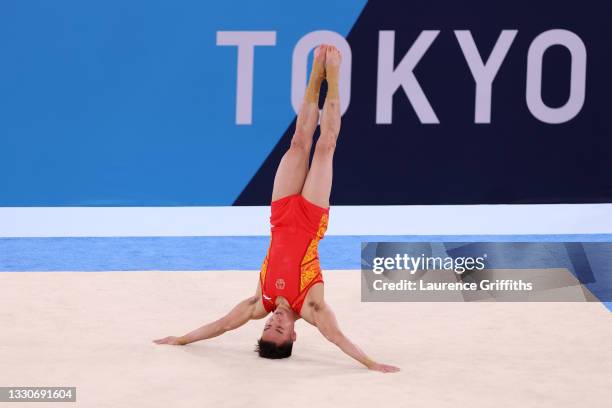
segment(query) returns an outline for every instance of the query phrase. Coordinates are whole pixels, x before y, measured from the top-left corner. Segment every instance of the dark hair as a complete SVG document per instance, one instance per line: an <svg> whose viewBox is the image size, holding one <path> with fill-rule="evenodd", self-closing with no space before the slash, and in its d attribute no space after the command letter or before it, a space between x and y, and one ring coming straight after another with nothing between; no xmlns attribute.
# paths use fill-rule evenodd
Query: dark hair
<svg viewBox="0 0 612 408"><path fill-rule="evenodd" d="M275 344L274 342L266 341L259 339L255 350L261 358L275 359L279 359L291 357L293 342L288 341L280 345Z"/></svg>

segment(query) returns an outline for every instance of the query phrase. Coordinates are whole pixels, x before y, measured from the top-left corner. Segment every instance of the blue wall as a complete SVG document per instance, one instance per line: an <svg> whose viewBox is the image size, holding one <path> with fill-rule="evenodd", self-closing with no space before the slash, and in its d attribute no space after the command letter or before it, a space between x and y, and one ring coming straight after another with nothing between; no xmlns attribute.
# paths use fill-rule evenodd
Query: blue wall
<svg viewBox="0 0 612 408"><path fill-rule="evenodd" d="M606 0L579 3L572 1L408 1L336 1L282 2L122 1L89 2L61 0L2 2L0 8L0 206L132 206L267 205L275 168L291 137L295 114L291 105L291 56L297 41L314 30L332 30L346 37L352 49L352 95L337 151L332 204L452 204L612 202L612 127L609 120L609 97L612 86L611 25L612 3ZM575 32L587 49L586 101L574 118L559 124L544 123L530 112L525 102L527 51L537 35L556 28ZM377 67L380 30L395 30L395 65L399 62L423 30L439 30L439 35L413 71L439 120L438 124L422 123L402 88L393 97L393 123L376 124ZM518 31L493 84L490 124L474 123L474 81L453 30L470 30L482 59L487 60L503 29ZM237 47L216 46L217 31L267 30L276 32L276 45L255 48L253 122L249 125L235 124ZM552 46L543 57L542 100L552 107L562 106L568 98L571 60L564 46Z"/></svg>
<svg viewBox="0 0 612 408"><path fill-rule="evenodd" d="M255 2L151 1L118 1L90 2L58 0L2 2L0 8L0 206L53 206L92 205L117 206L148 205L226 205L233 202L270 152L294 116L290 101L291 57L294 44L306 33L323 28L346 35L363 7L364 1ZM277 32L276 47L257 47L255 53L253 125L238 127L235 123L237 48L216 46L216 32L222 30L271 30Z"/></svg>

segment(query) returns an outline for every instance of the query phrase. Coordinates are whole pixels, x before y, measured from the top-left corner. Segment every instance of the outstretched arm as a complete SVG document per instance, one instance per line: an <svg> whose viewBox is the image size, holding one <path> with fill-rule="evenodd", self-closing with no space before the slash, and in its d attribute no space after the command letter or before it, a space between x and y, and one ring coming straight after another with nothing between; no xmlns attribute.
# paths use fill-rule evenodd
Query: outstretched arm
<svg viewBox="0 0 612 408"><path fill-rule="evenodd" d="M261 305L259 295L254 296L246 299L236 305L231 311L221 318L205 325L179 337L171 336L153 341L158 344L184 345L198 341L211 338L216 337L226 332L237 328L243 325L250 320L262 318L267 314Z"/></svg>
<svg viewBox="0 0 612 408"><path fill-rule="evenodd" d="M334 314L330 307L324 301L322 304L315 306L312 314L313 324L317 327L324 337L337 346L346 354L363 364L369 369L384 372L397 372L400 368L389 365L378 363L368 357L361 349L341 332Z"/></svg>

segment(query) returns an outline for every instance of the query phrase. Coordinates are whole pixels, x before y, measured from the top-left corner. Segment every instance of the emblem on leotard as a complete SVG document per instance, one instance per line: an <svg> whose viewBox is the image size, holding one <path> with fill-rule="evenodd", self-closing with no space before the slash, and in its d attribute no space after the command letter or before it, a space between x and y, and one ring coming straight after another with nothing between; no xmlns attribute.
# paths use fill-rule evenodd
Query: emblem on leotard
<svg viewBox="0 0 612 408"><path fill-rule="evenodd" d="M277 289L281 290L285 288L285 283L284 279L280 278L276 280L275 285Z"/></svg>

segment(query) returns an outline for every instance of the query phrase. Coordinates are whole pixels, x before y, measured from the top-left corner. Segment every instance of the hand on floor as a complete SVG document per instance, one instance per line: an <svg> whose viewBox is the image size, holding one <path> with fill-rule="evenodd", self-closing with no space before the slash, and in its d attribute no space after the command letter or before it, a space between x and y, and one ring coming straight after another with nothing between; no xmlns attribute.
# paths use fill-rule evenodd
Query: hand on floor
<svg viewBox="0 0 612 408"><path fill-rule="evenodd" d="M370 370L379 371L385 373L392 373L400 371L400 368L391 365L376 363L369 367Z"/></svg>
<svg viewBox="0 0 612 408"><path fill-rule="evenodd" d="M153 340L154 343L159 344L178 345L183 345L183 344L179 339L181 338L173 336L169 336L161 339Z"/></svg>

